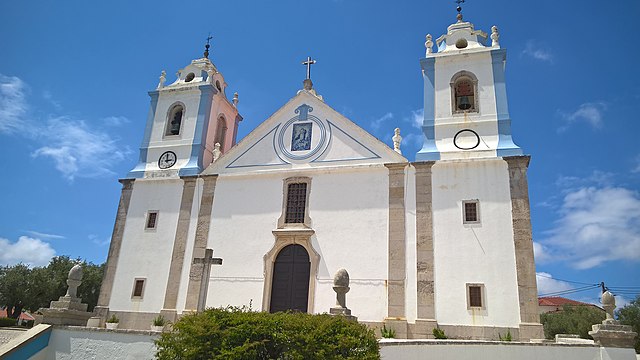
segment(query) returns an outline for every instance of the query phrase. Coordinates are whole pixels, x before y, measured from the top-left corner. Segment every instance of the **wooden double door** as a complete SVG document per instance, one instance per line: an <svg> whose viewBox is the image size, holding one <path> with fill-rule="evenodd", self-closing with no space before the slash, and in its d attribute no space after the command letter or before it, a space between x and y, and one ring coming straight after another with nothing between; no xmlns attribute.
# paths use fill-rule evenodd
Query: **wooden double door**
<svg viewBox="0 0 640 360"><path fill-rule="evenodd" d="M270 308L270 312L274 312L290 310L294 311L307 312L308 306L310 267L310 263L309 254L303 246L295 244L284 247L277 256L274 264Z"/></svg>

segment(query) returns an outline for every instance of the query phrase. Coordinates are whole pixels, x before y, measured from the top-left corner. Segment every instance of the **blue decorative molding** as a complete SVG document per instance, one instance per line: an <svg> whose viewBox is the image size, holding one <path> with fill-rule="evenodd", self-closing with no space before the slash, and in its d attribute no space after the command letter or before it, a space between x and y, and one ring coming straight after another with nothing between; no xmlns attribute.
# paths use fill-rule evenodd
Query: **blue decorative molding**
<svg viewBox="0 0 640 360"><path fill-rule="evenodd" d="M298 120L303 121L303 120L307 120L308 116L308 113L313 111L312 107L306 104L302 104L297 108L293 111L297 114L299 114L298 116Z"/></svg>
<svg viewBox="0 0 640 360"><path fill-rule="evenodd" d="M282 163L278 164L261 164L239 165L233 166L233 164L269 135L277 131L281 124L279 124L271 130L238 156L225 167L228 168L243 168L247 167L268 166L275 166L289 164L286 161L278 156ZM277 156L277 152L275 148L275 139L272 143L274 152Z"/></svg>
<svg viewBox="0 0 640 360"><path fill-rule="evenodd" d="M209 123L208 119L210 114L213 97L212 97L215 93L214 87L209 84L197 86L201 92L200 96L200 100L196 122L193 141L191 147L191 154L188 163L179 170L179 176L187 176L199 174L203 169L203 158L205 147L206 139Z"/></svg>
<svg viewBox="0 0 640 360"><path fill-rule="evenodd" d="M144 174L146 168L148 149L150 142L151 134L156 113L159 95L159 90L149 91L148 93L151 99L150 105L150 109L148 115L143 138L142 143L140 148L139 161L137 165L129 172L125 178L142 178Z"/></svg>
<svg viewBox="0 0 640 360"><path fill-rule="evenodd" d="M424 82L424 117L422 127L423 135L423 145L421 150L415 156L416 161L440 160L440 155L435 142L435 63L436 59L432 57L433 58L424 58L419 61L422 69Z"/></svg>
<svg viewBox="0 0 640 360"><path fill-rule="evenodd" d="M506 59L506 49L495 49L491 50L493 78L497 112L498 132L497 156L506 156L523 155L522 149L513 142L511 131L511 121L508 110L505 75L504 70Z"/></svg>
<svg viewBox="0 0 640 360"><path fill-rule="evenodd" d="M373 156L369 157L357 158L337 159L331 160L318 160L324 153L324 151L315 159L310 162L319 162L317 163L328 162L350 161L359 160L364 160L377 159L382 157L376 153L368 147L360 142L345 131L327 119L327 122L329 125L330 132L332 135L330 141L331 143L333 136L333 129L335 128L371 153ZM328 149L329 145L324 149Z"/></svg>

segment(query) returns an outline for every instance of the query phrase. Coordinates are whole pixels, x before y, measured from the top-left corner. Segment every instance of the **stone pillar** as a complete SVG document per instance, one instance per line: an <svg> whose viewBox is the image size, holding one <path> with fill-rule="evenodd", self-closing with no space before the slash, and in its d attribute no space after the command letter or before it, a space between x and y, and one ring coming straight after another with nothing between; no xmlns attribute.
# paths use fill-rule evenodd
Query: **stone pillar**
<svg viewBox="0 0 640 360"><path fill-rule="evenodd" d="M217 175L203 176L204 183L198 218L191 263L185 310L197 311L197 309L202 278L204 264L194 260L198 258L204 258L209 236L211 217Z"/></svg>
<svg viewBox="0 0 640 360"><path fill-rule="evenodd" d="M544 339L543 328L539 321L537 289L530 217L530 208L528 191L527 172L530 156L510 156L502 158L507 162L509 175L511 204L516 265L520 315L519 340L524 341L534 338L539 339Z"/></svg>
<svg viewBox="0 0 640 360"><path fill-rule="evenodd" d="M105 322L109 309L109 303L121 246L131 197L134 183L134 179L121 179L122 189L115 222L113 230L106 264L97 305L94 309L94 313L101 319L101 324Z"/></svg>
<svg viewBox="0 0 640 360"><path fill-rule="evenodd" d="M416 249L417 284L417 315L416 324L413 337L420 338L428 338L432 337L432 330L437 327L435 312L434 283L434 260L432 192L432 167L436 161L415 162L414 164L416 171L415 179L416 183L416 234L417 238Z"/></svg>
<svg viewBox="0 0 640 360"><path fill-rule="evenodd" d="M51 301L49 308L42 308L37 311L42 314L41 323L57 325L66 325L85 326L88 320L93 314L87 311L87 304L81 302L81 299L77 297L77 289L82 282L83 273L81 264L76 264L69 272L67 281L68 287L66 294L60 297L58 301Z"/></svg>
<svg viewBox="0 0 640 360"><path fill-rule="evenodd" d="M385 164L389 172L389 220L388 253L388 282L387 286L388 302L388 316L385 320L385 323L395 330L398 338L407 338L407 324L405 310L406 253L405 230L405 208L404 197L405 171L406 163L396 163L394 164Z"/></svg>
<svg viewBox="0 0 640 360"><path fill-rule="evenodd" d="M197 177L183 177L183 190L178 220L176 230L172 255L167 284L163 308L160 313L169 321L173 323L176 319L177 313L177 301L183 267L189 227L190 222Z"/></svg>

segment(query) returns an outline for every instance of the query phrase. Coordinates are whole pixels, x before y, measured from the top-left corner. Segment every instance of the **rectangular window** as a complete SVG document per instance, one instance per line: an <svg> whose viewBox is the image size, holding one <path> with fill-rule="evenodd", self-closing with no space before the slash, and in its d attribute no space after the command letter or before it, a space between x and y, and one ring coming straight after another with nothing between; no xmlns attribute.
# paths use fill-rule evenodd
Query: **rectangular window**
<svg viewBox="0 0 640 360"><path fill-rule="evenodd" d="M471 200L462 202L463 208L462 207L463 215L463 223L467 224L468 223L480 223L479 214L479 200Z"/></svg>
<svg viewBox="0 0 640 360"><path fill-rule="evenodd" d="M146 222L145 229L156 229L157 224L158 212L159 211L148 211L147 216Z"/></svg>
<svg viewBox="0 0 640 360"><path fill-rule="evenodd" d="M145 285L145 279L136 278L134 281L134 285L132 294L132 298L136 298L141 299L143 296Z"/></svg>
<svg viewBox="0 0 640 360"><path fill-rule="evenodd" d="M484 284L467 284L467 293L468 307L469 309L474 308L478 308L485 309L483 296L484 288Z"/></svg>
<svg viewBox="0 0 640 360"><path fill-rule="evenodd" d="M285 223L304 223L305 215L306 198L307 188L307 183L293 183L288 185L287 198L286 210Z"/></svg>

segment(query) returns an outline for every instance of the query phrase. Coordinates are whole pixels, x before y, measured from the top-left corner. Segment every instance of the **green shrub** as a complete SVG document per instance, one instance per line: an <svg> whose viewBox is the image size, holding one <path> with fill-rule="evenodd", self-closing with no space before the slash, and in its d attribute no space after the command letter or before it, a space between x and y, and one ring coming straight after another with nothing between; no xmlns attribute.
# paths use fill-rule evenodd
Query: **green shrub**
<svg viewBox="0 0 640 360"><path fill-rule="evenodd" d="M17 322L17 320L12 318L4 317L0 317L0 327L9 327L16 326Z"/></svg>
<svg viewBox="0 0 640 360"><path fill-rule="evenodd" d="M510 332L510 330L509 329L507 333L504 337L499 333L498 333L500 342L501 341L505 341L508 342L512 341L512 336Z"/></svg>
<svg viewBox="0 0 640 360"><path fill-rule="evenodd" d="M119 320L115 314L114 314L105 321L108 323L119 323Z"/></svg>
<svg viewBox="0 0 640 360"><path fill-rule="evenodd" d="M541 322L544 327L544 331L546 339L554 339L556 334L576 334L585 339L591 339L587 332L592 329L592 325L601 323L605 318L605 313L591 306L573 306L565 305L562 311L558 312L541 314Z"/></svg>
<svg viewBox="0 0 640 360"><path fill-rule="evenodd" d="M361 324L325 314L321 315L313 315L302 313L277 313L273 314L251 311L246 308L229 308L208 309L201 313L186 315L175 323L171 332L163 333L156 342L158 359L239 359L380 359L378 344L373 331Z"/></svg>
<svg viewBox="0 0 640 360"><path fill-rule="evenodd" d="M434 335L435 339L447 339L447 337L444 331L444 330L437 328L433 328L432 333Z"/></svg>
<svg viewBox="0 0 640 360"><path fill-rule="evenodd" d="M381 336L384 338L395 338L396 336L396 332L393 328L387 329L385 324L383 327L381 330Z"/></svg>
<svg viewBox="0 0 640 360"><path fill-rule="evenodd" d="M152 320L153 327L154 326L165 326L167 322L165 318L161 315L158 315L157 317Z"/></svg>

